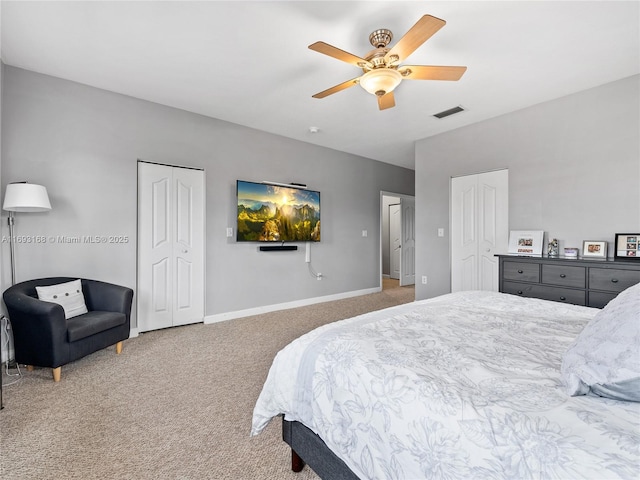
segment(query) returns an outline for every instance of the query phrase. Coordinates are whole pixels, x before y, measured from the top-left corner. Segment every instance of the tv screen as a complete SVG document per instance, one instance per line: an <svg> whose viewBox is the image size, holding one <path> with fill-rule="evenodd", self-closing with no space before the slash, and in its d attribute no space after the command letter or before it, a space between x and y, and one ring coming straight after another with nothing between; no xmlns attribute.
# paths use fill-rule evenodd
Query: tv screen
<svg viewBox="0 0 640 480"><path fill-rule="evenodd" d="M237 241L262 242L273 242L320 241L320 192L294 186L252 182L237 180Z"/></svg>

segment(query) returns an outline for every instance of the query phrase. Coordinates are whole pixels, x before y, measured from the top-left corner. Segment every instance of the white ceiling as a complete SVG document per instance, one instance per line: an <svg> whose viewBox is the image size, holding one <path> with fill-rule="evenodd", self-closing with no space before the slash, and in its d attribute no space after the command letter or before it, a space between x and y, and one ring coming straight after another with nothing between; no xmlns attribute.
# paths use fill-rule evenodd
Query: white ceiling
<svg viewBox="0 0 640 480"><path fill-rule="evenodd" d="M6 64L67 79L300 140L414 169L414 141L622 78L640 73L640 4L636 1L491 1L362 1L356 2L334 1L113 1L40 2L3 0L1 4L1 55ZM320 100L311 95L361 74L358 68L306 48L319 39L361 57L372 49L367 37L375 29L388 28L395 34L391 46L425 13L444 19L448 23L402 63L406 64L465 65L469 68L459 82L405 81L395 90L396 108L379 112L375 98L356 86ZM432 114L460 105L467 111L440 121ZM308 127L318 127L319 133L311 134Z"/></svg>

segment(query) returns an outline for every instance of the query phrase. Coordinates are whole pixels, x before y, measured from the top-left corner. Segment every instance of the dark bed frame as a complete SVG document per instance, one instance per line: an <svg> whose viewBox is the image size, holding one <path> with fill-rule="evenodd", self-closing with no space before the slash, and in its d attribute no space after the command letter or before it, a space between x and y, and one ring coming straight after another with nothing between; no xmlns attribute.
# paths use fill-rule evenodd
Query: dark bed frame
<svg viewBox="0 0 640 480"><path fill-rule="evenodd" d="M354 474L345 463L332 452L326 445L321 438L301 423L294 421L286 421L283 416L282 421L282 428L283 440L291 446L292 460L292 471L299 472L304 468L305 462L320 478L328 480L359 480L359 477Z"/></svg>

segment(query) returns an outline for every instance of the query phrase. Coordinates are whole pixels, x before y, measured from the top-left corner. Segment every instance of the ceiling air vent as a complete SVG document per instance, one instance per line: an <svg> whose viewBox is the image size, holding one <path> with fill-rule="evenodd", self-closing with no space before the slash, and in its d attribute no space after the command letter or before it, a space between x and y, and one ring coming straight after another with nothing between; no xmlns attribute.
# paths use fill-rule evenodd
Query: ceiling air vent
<svg viewBox="0 0 640 480"><path fill-rule="evenodd" d="M435 117L439 119L441 119L460 112L465 111L463 110L465 109L460 106L456 106L456 107L443 111L433 115Z"/></svg>

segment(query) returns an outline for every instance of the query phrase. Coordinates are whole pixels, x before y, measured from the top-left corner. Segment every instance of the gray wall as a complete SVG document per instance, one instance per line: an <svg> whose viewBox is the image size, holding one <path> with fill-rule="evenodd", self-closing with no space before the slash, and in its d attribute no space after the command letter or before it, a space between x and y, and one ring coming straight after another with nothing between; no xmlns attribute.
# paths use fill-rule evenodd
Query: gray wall
<svg viewBox="0 0 640 480"><path fill-rule="evenodd" d="M414 171L281 137L237 125L16 68L4 66L2 153L2 191L8 182L26 180L47 186L53 209L47 213L17 214L16 234L30 236L127 235L130 240L125 244L65 244L58 241L17 245L17 280L53 275L85 276L136 287L136 238L137 160L205 168L206 184L206 316L369 289L380 286L380 192L384 190L414 195ZM226 227L235 227L235 180L301 182L321 192L322 242L311 247L312 268L324 274L321 282L311 277L305 260L304 243L297 252L261 253L255 244L238 244L226 237ZM367 238L361 237L364 229L370 232ZM8 258L6 244L2 256ZM3 280L6 287L8 275L6 271Z"/></svg>
<svg viewBox="0 0 640 480"><path fill-rule="evenodd" d="M512 230L544 230L547 235L560 240L560 246L578 246L582 252L582 240L608 240L610 255L615 233L640 232L640 75L625 79L422 140L416 143L416 276L428 275L429 285L416 284L416 299L430 298L450 291L449 212L450 177L507 167L509 171L509 223ZM437 238L437 227L445 227L447 234L444 238Z"/></svg>

